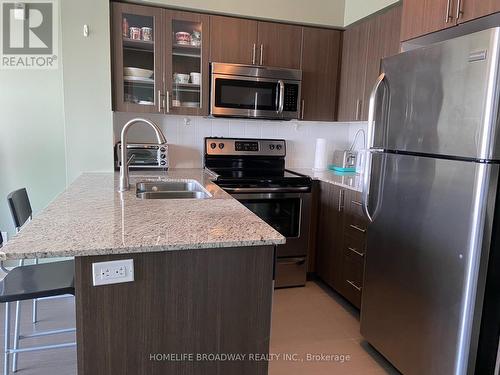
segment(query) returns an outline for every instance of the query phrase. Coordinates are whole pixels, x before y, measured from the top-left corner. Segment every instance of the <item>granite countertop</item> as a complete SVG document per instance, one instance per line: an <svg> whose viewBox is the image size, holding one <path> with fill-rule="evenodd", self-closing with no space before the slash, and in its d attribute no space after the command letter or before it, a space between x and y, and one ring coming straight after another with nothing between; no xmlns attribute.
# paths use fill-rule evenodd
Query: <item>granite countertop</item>
<svg viewBox="0 0 500 375"><path fill-rule="evenodd" d="M289 168L289 170L311 177L313 179L329 183L343 187L349 189L360 192L362 191L362 175L353 172L349 173L345 173L335 172L330 170L322 171L316 171L311 168Z"/></svg>
<svg viewBox="0 0 500 375"><path fill-rule="evenodd" d="M284 237L211 181L212 177L208 172L201 169L180 169L166 172L134 172L130 174L131 190L123 193L117 192L118 184L118 173L101 173L83 174L43 210L0 250L0 260L10 259L79 256L212 248L285 244ZM135 197L135 182L146 180L164 180L167 179L193 179L198 181L213 195L209 199L155 199L143 200Z"/></svg>

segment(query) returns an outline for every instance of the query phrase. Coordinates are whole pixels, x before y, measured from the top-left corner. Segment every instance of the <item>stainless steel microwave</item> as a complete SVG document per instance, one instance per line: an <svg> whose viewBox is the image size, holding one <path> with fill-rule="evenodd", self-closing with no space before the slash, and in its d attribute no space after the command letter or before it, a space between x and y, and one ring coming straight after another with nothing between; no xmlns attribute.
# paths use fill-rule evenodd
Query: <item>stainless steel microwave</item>
<svg viewBox="0 0 500 375"><path fill-rule="evenodd" d="M288 120L299 119L302 72L301 70L238 64L211 63L211 115L215 116Z"/></svg>

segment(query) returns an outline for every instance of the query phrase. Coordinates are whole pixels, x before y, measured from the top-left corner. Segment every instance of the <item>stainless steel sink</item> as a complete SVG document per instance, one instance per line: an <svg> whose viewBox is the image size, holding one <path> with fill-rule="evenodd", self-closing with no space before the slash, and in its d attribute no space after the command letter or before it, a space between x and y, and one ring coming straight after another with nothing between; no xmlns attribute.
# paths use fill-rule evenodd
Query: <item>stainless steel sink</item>
<svg viewBox="0 0 500 375"><path fill-rule="evenodd" d="M137 197L143 199L203 199L211 197L210 193L200 184L194 180L189 180L177 181L173 180L171 181L145 181L137 183L136 194Z"/></svg>

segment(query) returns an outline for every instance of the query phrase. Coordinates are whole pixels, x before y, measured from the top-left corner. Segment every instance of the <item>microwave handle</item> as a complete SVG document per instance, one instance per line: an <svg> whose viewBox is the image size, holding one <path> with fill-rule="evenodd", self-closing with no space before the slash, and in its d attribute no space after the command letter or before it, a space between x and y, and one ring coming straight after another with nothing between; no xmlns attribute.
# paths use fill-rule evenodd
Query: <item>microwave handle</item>
<svg viewBox="0 0 500 375"><path fill-rule="evenodd" d="M285 89L285 85L283 80L279 80L278 82L279 88L279 96L278 113L282 113L284 108L284 101Z"/></svg>

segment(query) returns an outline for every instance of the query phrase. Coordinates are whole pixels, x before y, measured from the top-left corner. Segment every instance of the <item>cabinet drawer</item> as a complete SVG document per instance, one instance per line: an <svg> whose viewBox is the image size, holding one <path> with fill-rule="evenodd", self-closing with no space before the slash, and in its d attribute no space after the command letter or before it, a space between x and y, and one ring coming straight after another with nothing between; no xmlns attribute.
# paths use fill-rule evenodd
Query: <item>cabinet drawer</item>
<svg viewBox="0 0 500 375"><path fill-rule="evenodd" d="M351 191L347 196L348 201L346 202L347 204L347 209L351 216L364 220L365 216L362 209L361 196L361 194L357 192Z"/></svg>
<svg viewBox="0 0 500 375"><path fill-rule="evenodd" d="M346 216L345 227L344 226L346 236L350 236L350 237L364 241L366 237L367 228L367 224L365 220L363 220L349 216Z"/></svg>
<svg viewBox="0 0 500 375"><path fill-rule="evenodd" d="M354 305L359 308L361 304L361 295L362 291L363 279L364 262L359 260L354 259L346 256L343 263L343 292L344 297L350 301Z"/></svg>
<svg viewBox="0 0 500 375"><path fill-rule="evenodd" d="M362 239L356 238L351 237L346 235L344 238L344 256L363 262L364 261L364 257L366 245L366 241Z"/></svg>

